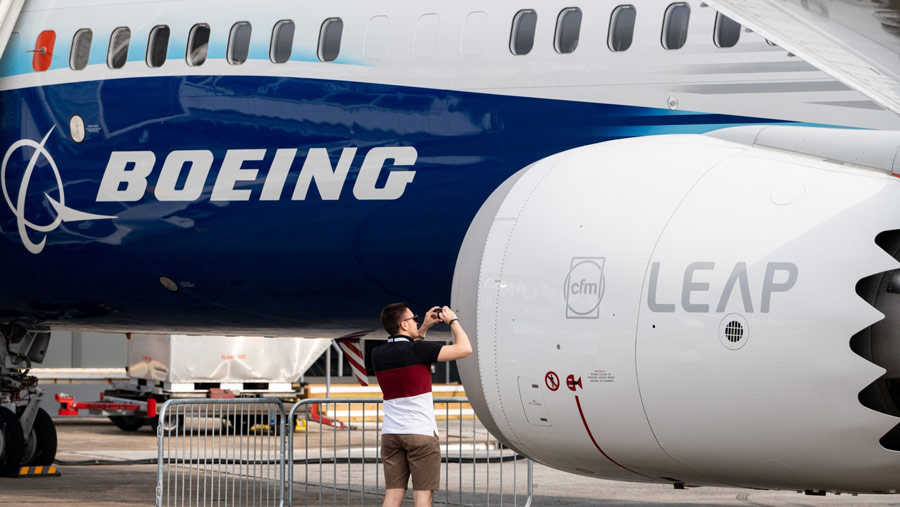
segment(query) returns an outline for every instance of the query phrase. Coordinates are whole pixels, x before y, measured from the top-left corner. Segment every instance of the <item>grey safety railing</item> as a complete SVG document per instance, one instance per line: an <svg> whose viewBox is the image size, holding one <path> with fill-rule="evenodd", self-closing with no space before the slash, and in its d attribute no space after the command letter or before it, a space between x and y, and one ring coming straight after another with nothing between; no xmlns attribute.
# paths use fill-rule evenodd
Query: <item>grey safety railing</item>
<svg viewBox="0 0 900 507"><path fill-rule="evenodd" d="M160 410L157 429L158 449L156 499L156 506L211 505L252 505L267 506L284 504L286 461L285 408L282 400L263 398L244 399L179 399L167 401Z"/></svg>
<svg viewBox="0 0 900 507"><path fill-rule="evenodd" d="M331 505L378 506L383 498L384 484L380 455L381 420L383 399L374 398L332 399L305 399L292 406L287 421L306 421L302 448L295 450L296 438L293 431L288 432L287 447L289 455L285 485L286 505ZM435 505L500 506L506 505L530 507L533 500L533 462L506 448L481 425L465 398L434 398L436 416L441 440L442 458L441 489L434 493ZM413 505L409 490L403 504ZM300 466L303 471L294 474Z"/></svg>

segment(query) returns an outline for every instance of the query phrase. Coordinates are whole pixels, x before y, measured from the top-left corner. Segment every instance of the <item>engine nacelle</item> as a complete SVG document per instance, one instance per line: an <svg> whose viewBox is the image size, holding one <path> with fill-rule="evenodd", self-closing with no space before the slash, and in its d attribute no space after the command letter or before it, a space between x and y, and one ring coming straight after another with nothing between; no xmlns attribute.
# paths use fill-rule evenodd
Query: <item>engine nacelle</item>
<svg viewBox="0 0 900 507"><path fill-rule="evenodd" d="M897 394L881 365L898 364L897 328L874 334L872 324L882 320L891 272L900 266L893 256L900 248L895 231L900 229L900 180L887 172L784 151L732 143L700 134L620 140L571 150L540 161L518 172L492 194L470 226L458 259L451 298L472 339L475 353L458 364L466 391L481 421L508 446L549 466L582 475L625 480L785 489L881 492L900 491Z"/></svg>

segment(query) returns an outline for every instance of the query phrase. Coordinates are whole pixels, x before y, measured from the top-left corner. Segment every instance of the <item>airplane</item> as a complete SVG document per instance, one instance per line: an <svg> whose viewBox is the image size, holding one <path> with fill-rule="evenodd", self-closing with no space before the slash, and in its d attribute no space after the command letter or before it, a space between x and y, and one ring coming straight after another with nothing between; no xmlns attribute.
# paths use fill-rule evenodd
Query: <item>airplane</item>
<svg viewBox="0 0 900 507"><path fill-rule="evenodd" d="M345 0L319 5L276 0L253 6L234 1L22 0L1 2L0 40L7 39L0 65L0 185L0 250L6 266L0 295L0 431L0 470L52 461L56 438L51 419L37 407L41 391L27 369L43 360L51 330L338 337L376 328L380 307L401 299L423 309L448 300L469 330L475 352L457 366L478 419L505 445L550 467L592 477L641 482L864 493L900 491L900 347L897 343L900 161L897 11L889 3L824 0L570 2Z"/></svg>

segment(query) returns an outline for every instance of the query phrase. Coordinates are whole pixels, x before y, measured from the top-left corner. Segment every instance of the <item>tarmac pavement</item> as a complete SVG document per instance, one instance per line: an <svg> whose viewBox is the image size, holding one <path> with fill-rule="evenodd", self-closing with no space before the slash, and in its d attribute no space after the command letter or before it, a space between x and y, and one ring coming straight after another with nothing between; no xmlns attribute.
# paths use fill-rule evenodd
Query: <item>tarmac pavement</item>
<svg viewBox="0 0 900 507"><path fill-rule="evenodd" d="M125 433L103 418L57 419L59 443L58 464L62 477L0 479L0 505L30 506L35 505L84 506L153 505L155 498L156 466L151 464L92 464L131 460L152 459L156 451L156 435L146 426L137 432ZM535 506L574 506L614 505L681 506L703 505L804 506L900 505L900 495L848 495L808 496L794 492L705 487L676 490L670 485L651 485L600 480L571 475L534 464ZM294 505L348 505L346 485L350 481L349 505L377 505L384 490L374 488L375 464L345 467L323 469L324 485L318 486L318 468L311 467L309 484L304 483L306 468L301 463L294 468ZM464 468L451 464L442 470L451 492L437 491L435 505L471 504L472 467ZM495 486L502 467L506 483L504 505L512 505L512 462L490 464L490 473ZM322 447L344 448L335 452L334 456L346 456L347 443L342 440L342 434L329 428L322 431ZM372 431L350 433L349 444L355 457L360 455L362 433L368 434L365 447L370 449L374 443ZM517 465L517 505L524 505L525 464L521 460ZM295 432L295 458L303 458L306 436ZM310 447L318 451L318 425L309 424ZM485 482L482 478L489 467L482 467L477 471L476 488L480 492ZM500 505L498 490L492 488L491 505ZM366 493L362 492L362 473L366 474ZM479 492L477 503L484 504L484 494ZM463 485L463 493L456 491L460 481ZM331 487L336 474L338 489Z"/></svg>

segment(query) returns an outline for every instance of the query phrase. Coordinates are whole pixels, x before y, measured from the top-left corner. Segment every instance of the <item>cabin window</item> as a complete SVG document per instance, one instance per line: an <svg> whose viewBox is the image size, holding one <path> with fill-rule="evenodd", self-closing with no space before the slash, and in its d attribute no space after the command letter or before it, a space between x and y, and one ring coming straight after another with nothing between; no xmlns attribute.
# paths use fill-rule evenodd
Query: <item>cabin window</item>
<svg viewBox="0 0 900 507"><path fill-rule="evenodd" d="M467 15L463 29L460 49L464 57L477 57L483 52L485 40L489 24L489 15L483 11L471 12Z"/></svg>
<svg viewBox="0 0 900 507"><path fill-rule="evenodd" d="M384 57L387 51L390 31L390 19L386 16L381 15L372 17L369 21L367 26L364 44L364 55L369 60L378 60Z"/></svg>
<svg viewBox="0 0 900 507"><path fill-rule="evenodd" d="M127 61L131 33L129 27L120 27L115 29L111 35L107 58L107 63L110 68L115 69L119 69L123 67Z"/></svg>
<svg viewBox="0 0 900 507"><path fill-rule="evenodd" d="M687 38L690 13L690 8L688 4L684 3L676 3L671 5L665 10L661 43L664 48L670 50L674 50L679 49L684 46Z"/></svg>
<svg viewBox="0 0 900 507"><path fill-rule="evenodd" d="M69 61L70 68L74 70L82 70L88 65L92 40L92 30L84 28L77 31L73 38Z"/></svg>
<svg viewBox="0 0 900 507"><path fill-rule="evenodd" d="M560 12L557 20L555 40L555 50L561 54L568 54L574 52L578 45L582 15L582 11L578 8L573 7L564 9Z"/></svg>
<svg viewBox="0 0 900 507"><path fill-rule="evenodd" d="M320 29L318 48L318 57L321 62L330 62L335 60L339 57L343 26L343 21L339 18L330 18L324 21Z"/></svg>
<svg viewBox="0 0 900 507"><path fill-rule="evenodd" d="M186 57L187 63L192 66L198 66L204 64L207 58L208 46L210 35L210 27L206 24L198 24L193 26L189 34Z"/></svg>
<svg viewBox="0 0 900 507"><path fill-rule="evenodd" d="M741 31L741 25L730 18L721 13L717 13L715 22L714 37L714 42L717 47L724 48L734 47L737 43L739 39Z"/></svg>
<svg viewBox="0 0 900 507"><path fill-rule="evenodd" d="M513 55L527 55L532 50L534 42L537 18L536 10L526 9L518 12L514 17L512 25L510 43L510 50Z"/></svg>
<svg viewBox="0 0 900 507"><path fill-rule="evenodd" d="M248 59L249 55L252 27L249 22L238 22L233 25L230 32L229 37L227 55L227 59L228 63L236 65L242 64Z"/></svg>
<svg viewBox="0 0 900 507"><path fill-rule="evenodd" d="M632 43L636 17L636 9L631 5L620 5L614 9L611 15L608 39L608 46L610 50L616 52L625 51L629 49Z"/></svg>
<svg viewBox="0 0 900 507"><path fill-rule="evenodd" d="M270 60L274 63L284 63L288 61L292 53L292 49L295 26L294 22L290 20L282 20L277 22L273 30L270 52Z"/></svg>
<svg viewBox="0 0 900 507"><path fill-rule="evenodd" d="M438 14L434 13L428 13L421 16L417 23L414 44L414 53L417 58L428 58L432 56L436 53L438 45L441 25L441 20Z"/></svg>
<svg viewBox="0 0 900 507"><path fill-rule="evenodd" d="M146 62L149 67L159 67L163 65L167 58L168 45L170 36L170 28L164 25L160 25L153 28L150 33L147 50L146 58Z"/></svg>

